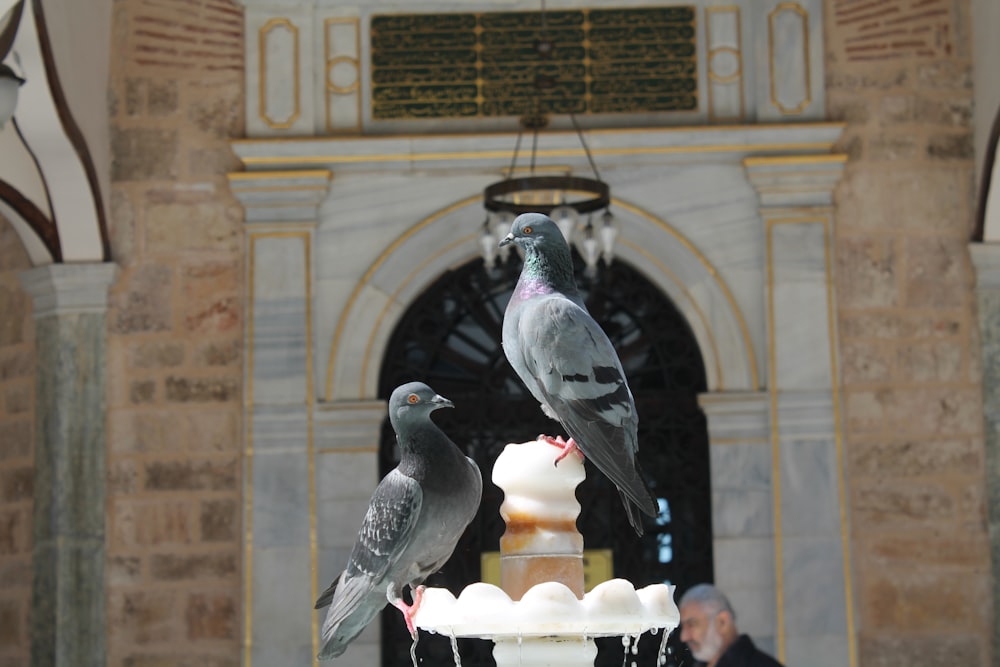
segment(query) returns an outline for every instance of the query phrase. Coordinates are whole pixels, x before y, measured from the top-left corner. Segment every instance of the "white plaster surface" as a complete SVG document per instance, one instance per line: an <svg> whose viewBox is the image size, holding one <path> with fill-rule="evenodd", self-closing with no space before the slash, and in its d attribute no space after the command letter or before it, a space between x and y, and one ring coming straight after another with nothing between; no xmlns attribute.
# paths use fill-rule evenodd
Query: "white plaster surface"
<svg viewBox="0 0 1000 667"><path fill-rule="evenodd" d="M19 91L19 102L14 114L21 137L30 150L48 186L48 195L59 232L65 261L95 262L104 259L96 203L102 199L107 211L107 200L101 192L94 193L76 149L68 138L60 120L43 59L32 3L25 3L21 21L13 46L21 62L20 71L33 73ZM72 84L71 88L96 148L96 155L104 160L103 180L110 170L108 128L104 117L94 116L105 112L103 93L98 100L86 91L86 84ZM95 3L92 13L67 6L67 13L53 18L51 8L45 14L46 20L53 19L53 40L73 27L91 26L94 30L81 33L98 39L110 30L109 6L106 1ZM97 90L107 90L107 60L101 61L101 51L84 47L75 70ZM67 52L59 48L62 65L70 66L66 60ZM105 23L98 28L90 21L100 21L103 16ZM66 40L71 44L78 41L78 36Z"/></svg>
<svg viewBox="0 0 1000 667"><path fill-rule="evenodd" d="M1000 40L995 39L997 29L1000 24L1000 4L994 0L972 0L971 5L973 38L972 42L974 67L972 72L974 92L973 122L976 159L977 185L981 180L985 154L988 148L988 140L992 124L1000 106L1000 77L996 76L995 68L983 64L1000 62ZM1000 239L1000 210L990 218L985 231L985 241ZM1000 178L994 173L993 181L996 187L1000 186Z"/></svg>
<svg viewBox="0 0 1000 667"><path fill-rule="evenodd" d="M984 213L984 240L988 242L1000 239L1000 160L995 160L991 173L991 188L987 198L986 207ZM1000 146L997 151L1000 152Z"/></svg>

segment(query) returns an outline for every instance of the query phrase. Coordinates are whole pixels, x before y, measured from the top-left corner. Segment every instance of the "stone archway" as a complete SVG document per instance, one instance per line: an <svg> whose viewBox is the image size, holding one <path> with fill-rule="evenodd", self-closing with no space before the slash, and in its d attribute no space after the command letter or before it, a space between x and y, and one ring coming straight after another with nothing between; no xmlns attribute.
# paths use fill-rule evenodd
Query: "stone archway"
<svg viewBox="0 0 1000 667"><path fill-rule="evenodd" d="M351 292L330 344L324 394L327 401L369 399L376 395L378 367L385 345L405 307L443 272L479 255L477 228L468 221L482 215L478 196L452 205L412 226L377 258ZM617 255L636 268L675 303L688 321L705 359L709 391L750 391L760 385L759 372L745 318L717 268L678 230L639 207L619 200L612 202L621 225Z"/></svg>

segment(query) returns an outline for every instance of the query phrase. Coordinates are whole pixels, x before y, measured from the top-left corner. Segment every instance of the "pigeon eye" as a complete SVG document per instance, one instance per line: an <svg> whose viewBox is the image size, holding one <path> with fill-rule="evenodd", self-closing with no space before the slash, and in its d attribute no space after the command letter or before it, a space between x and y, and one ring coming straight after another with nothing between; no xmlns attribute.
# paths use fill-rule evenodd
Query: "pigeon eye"
<svg viewBox="0 0 1000 667"><path fill-rule="evenodd" d="M415 404L419 402L420 401L419 397L415 394L410 394L407 398L408 403L411 404Z"/></svg>
<svg viewBox="0 0 1000 667"><path fill-rule="evenodd" d="M533 230L532 227L528 226L527 226L523 228L523 233L527 234L531 234Z"/></svg>

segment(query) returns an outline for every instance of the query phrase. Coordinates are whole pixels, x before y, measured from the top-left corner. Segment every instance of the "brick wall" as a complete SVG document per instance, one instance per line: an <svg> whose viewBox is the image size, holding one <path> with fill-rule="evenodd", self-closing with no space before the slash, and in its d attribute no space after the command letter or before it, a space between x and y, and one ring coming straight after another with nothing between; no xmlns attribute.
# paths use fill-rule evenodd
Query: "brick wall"
<svg viewBox="0 0 1000 667"><path fill-rule="evenodd" d="M27 667L29 663L28 615L30 610L32 530L34 387L34 328L31 298L21 287L17 274L32 266L17 234L8 221L0 217L0 346L0 665L7 667Z"/></svg>
<svg viewBox="0 0 1000 667"><path fill-rule="evenodd" d="M241 575L240 479L243 300L242 211L228 193L225 174L238 164L228 148L227 139L243 135L242 9L232 0L117 0L114 8L110 103L112 135L112 248L121 270L112 292L108 316L108 593L109 666L198 665L221 667L239 664Z"/></svg>
<svg viewBox="0 0 1000 667"><path fill-rule="evenodd" d="M830 118L849 123L839 148L851 156L836 196L837 285L854 584L861 666L990 665L991 575L985 519L984 455L973 271L967 252L974 203L971 122L972 99L969 11L967 0L832 0L826 4L827 89Z"/></svg>

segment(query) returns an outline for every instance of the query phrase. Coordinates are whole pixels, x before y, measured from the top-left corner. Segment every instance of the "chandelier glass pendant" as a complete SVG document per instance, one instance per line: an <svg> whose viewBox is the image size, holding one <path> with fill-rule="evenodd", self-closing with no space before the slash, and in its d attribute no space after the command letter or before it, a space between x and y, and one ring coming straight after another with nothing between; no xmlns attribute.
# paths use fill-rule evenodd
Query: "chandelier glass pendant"
<svg viewBox="0 0 1000 667"><path fill-rule="evenodd" d="M548 114L542 107L542 94L556 88L556 77L545 73L541 66L552 60L554 44L549 37L543 0L541 12L541 30L533 46L540 64L534 79L534 96L528 99L528 108L522 117L510 165L504 179L488 185L484 190L484 206L486 213L481 240L482 255L487 268L492 270L497 259L505 260L510 247L498 248L498 241L508 233L514 217L523 213L536 212L546 214L557 223L569 243L576 246L584 260L588 275L594 276L601 257L607 263L612 262L618 230L614 217L610 211L610 186L601 179L595 162L574 114L568 114L593 173L593 178L564 174L540 174L536 172L536 158L539 134L548 124ZM532 140L527 176L514 176L525 130L531 131ZM593 219L593 213L603 210L596 226Z"/></svg>

